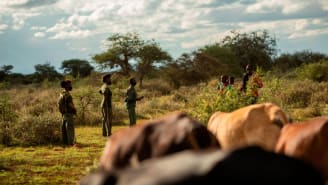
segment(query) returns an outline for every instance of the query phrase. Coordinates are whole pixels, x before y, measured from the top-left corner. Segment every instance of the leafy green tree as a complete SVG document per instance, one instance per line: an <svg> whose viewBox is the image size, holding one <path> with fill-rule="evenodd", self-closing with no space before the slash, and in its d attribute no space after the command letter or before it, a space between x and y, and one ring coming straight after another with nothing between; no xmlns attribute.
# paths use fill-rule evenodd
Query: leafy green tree
<svg viewBox="0 0 328 185"><path fill-rule="evenodd" d="M137 63L136 67L138 74L139 72L139 76L140 84L139 82L140 87L142 87L142 83L144 78L146 74L151 72L159 65L166 61L170 61L172 59L170 55L165 51L163 51L161 47L157 43L153 42L149 42L141 47L138 52L137 57Z"/></svg>
<svg viewBox="0 0 328 185"><path fill-rule="evenodd" d="M34 77L36 82L41 82L46 79L50 81L53 81L58 79L62 77L62 75L57 72L54 66L51 66L50 63L46 63L44 64L38 64L34 66L35 70Z"/></svg>
<svg viewBox="0 0 328 185"><path fill-rule="evenodd" d="M64 73L72 75L75 78L80 77L84 77L89 76L94 68L91 66L89 62L85 60L75 59L69 59L71 60L66 60L62 62L61 68L64 72Z"/></svg>
<svg viewBox="0 0 328 185"><path fill-rule="evenodd" d="M138 54L139 50L142 46L144 42L140 39L139 35L135 33L129 33L125 34L115 34L111 36L106 40L109 41L109 46L108 50L102 53L93 56L93 60L102 67L105 68L107 67L111 69L119 69L120 73L124 75L130 75L130 74L133 69L131 63L130 65L131 60L135 58Z"/></svg>
<svg viewBox="0 0 328 185"><path fill-rule="evenodd" d="M238 58L240 65L244 68L248 64L255 66L259 66L265 69L270 69L273 62L272 58L276 53L276 39L271 37L267 31L255 31L250 33L246 33L232 32L233 35L225 37L222 42L222 46L230 48Z"/></svg>

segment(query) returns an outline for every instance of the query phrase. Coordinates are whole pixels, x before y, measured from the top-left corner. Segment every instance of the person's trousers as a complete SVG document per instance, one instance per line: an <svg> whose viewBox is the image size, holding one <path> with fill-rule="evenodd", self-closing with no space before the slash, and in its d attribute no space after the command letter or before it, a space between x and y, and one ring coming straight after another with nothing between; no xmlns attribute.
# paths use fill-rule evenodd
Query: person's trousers
<svg viewBox="0 0 328 185"><path fill-rule="evenodd" d="M64 144L69 145L74 145L75 143L75 139L74 122L73 115L71 114L65 114L63 115L62 130L62 139Z"/></svg>
<svg viewBox="0 0 328 185"><path fill-rule="evenodd" d="M130 125L130 127L136 124L136 116L135 107L130 107L126 110L128 110Z"/></svg>
<svg viewBox="0 0 328 185"><path fill-rule="evenodd" d="M111 133L112 123L112 109L109 107L102 107L102 117L103 115L102 124L102 132L103 136L109 136L113 133Z"/></svg>

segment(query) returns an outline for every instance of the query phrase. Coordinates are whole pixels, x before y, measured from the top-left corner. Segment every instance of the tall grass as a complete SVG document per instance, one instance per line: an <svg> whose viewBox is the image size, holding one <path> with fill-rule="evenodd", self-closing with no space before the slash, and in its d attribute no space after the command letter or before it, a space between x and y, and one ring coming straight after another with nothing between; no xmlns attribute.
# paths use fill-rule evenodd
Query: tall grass
<svg viewBox="0 0 328 185"><path fill-rule="evenodd" d="M4 89L0 90L2 95L0 98L0 139L3 144L9 145L13 144L34 145L40 144L55 143L60 140L60 133L61 116L56 105L60 90L58 83L51 83L47 82L38 86L33 85L16 87L9 89ZM218 96L216 88L217 80L211 80L206 83L175 89L161 79L145 80L143 88L136 87L138 94L146 97L137 103L137 110L138 119L152 119L172 111L178 110L185 111L203 123L206 124L210 116L216 111L224 111L228 112L250 104L251 100L248 96L238 93L237 91ZM285 78L281 78L267 75L263 77L264 87L259 91L260 95L258 102L272 102L277 104L290 114L293 119L300 120L315 116L328 115L328 82L316 82L305 80L300 80ZM101 126L101 117L100 104L102 97L98 91L102 84L99 80L99 74L93 74L89 78L73 81L73 90L72 92L73 100L78 111L75 121L76 126L84 125ZM113 119L114 125L123 125L128 123L128 117L124 101L129 79L117 76L113 76L113 85L110 86L113 93Z"/></svg>

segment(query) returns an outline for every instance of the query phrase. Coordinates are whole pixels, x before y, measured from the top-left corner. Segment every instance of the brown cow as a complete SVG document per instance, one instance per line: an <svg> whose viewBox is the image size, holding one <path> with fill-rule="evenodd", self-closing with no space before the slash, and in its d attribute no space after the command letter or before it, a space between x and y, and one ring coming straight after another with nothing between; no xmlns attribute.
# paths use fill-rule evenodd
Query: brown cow
<svg viewBox="0 0 328 185"><path fill-rule="evenodd" d="M219 144L214 136L200 123L181 112L176 112L161 118L143 123L127 129L122 130L111 136L107 143L101 158L101 167L106 170L117 169L136 165L141 161L148 159L162 156L188 149L198 150L212 148L219 148Z"/></svg>
<svg viewBox="0 0 328 185"><path fill-rule="evenodd" d="M286 154L286 155L301 159L310 163L320 171L324 177L328 180L328 115L323 117L317 117L300 123L290 124L285 125L282 130L281 134L276 147L276 152L279 153Z"/></svg>
<svg viewBox="0 0 328 185"><path fill-rule="evenodd" d="M213 114L209 120L208 124L208 128L217 138L221 145L222 149L227 150L231 150L245 146L256 145L260 146L270 151L273 151L279 136L282 126L288 122L287 116L280 107L274 104L270 103L266 103L262 104L257 104L248 106L241 108L229 113L221 112L217 112Z"/></svg>

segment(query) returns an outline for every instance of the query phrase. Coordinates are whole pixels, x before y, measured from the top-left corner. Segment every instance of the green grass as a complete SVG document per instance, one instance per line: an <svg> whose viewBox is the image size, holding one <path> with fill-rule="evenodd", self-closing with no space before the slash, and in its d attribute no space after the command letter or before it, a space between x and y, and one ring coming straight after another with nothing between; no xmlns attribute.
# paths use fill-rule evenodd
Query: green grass
<svg viewBox="0 0 328 185"><path fill-rule="evenodd" d="M26 147L8 147L0 146L0 184L75 184L79 179L97 166L101 154L107 139L101 136L101 127L79 127L75 129L78 146L74 147L65 147L60 145L54 146L48 145L44 146ZM124 127L122 126L114 126L114 132Z"/></svg>

